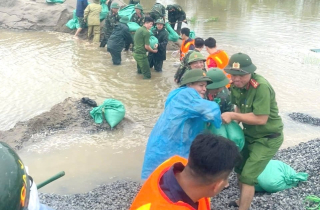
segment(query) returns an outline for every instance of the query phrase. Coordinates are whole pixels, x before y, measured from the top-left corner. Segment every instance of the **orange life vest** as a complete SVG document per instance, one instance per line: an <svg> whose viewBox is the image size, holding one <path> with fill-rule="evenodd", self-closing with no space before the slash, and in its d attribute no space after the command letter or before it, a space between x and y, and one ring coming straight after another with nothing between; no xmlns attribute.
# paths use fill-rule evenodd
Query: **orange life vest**
<svg viewBox="0 0 320 210"><path fill-rule="evenodd" d="M187 160L179 156L174 156L167 160L160 165L150 176L147 180L142 187L140 191L134 200L129 210L195 210L190 205L181 201L174 203L169 199L161 189L159 184L160 180L164 173L168 171L172 165L180 161L183 165L187 165ZM199 205L198 206L198 210L210 210L210 202L209 198L203 198L198 201Z"/></svg>
<svg viewBox="0 0 320 210"><path fill-rule="evenodd" d="M181 62L183 58L188 51L189 51L190 45L194 45L194 40L191 41L186 43L185 45L185 40L183 40L180 48L180 60Z"/></svg>
<svg viewBox="0 0 320 210"><path fill-rule="evenodd" d="M223 70L228 64L229 60L229 58L225 51L221 50L219 50L215 53L211 54L207 57L206 63L208 68L211 59L212 59L216 62L217 66L217 68L220 68L224 73L230 81L230 83L225 87L229 88L232 81L231 79L231 75L227 73Z"/></svg>

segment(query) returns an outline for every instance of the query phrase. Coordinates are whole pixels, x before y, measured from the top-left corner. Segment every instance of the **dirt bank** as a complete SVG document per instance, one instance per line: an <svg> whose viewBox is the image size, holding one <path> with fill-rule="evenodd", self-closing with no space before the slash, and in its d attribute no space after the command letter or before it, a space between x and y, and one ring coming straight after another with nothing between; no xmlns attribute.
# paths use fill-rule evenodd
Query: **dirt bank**
<svg viewBox="0 0 320 210"><path fill-rule="evenodd" d="M5 131L0 131L0 140L7 143L17 150L21 149L23 147L35 142L30 140L33 135L38 135L45 137L59 133L65 133L63 134L74 133L95 133L104 131L105 132L111 132L109 125L104 121L101 125L95 124L89 113L93 109L89 105L81 103L80 99L67 98L62 102L52 107L52 109L48 112L43 113L31 119L24 122L18 122L12 129ZM133 122L126 118L114 129L121 129L125 126L129 126L127 124Z"/></svg>

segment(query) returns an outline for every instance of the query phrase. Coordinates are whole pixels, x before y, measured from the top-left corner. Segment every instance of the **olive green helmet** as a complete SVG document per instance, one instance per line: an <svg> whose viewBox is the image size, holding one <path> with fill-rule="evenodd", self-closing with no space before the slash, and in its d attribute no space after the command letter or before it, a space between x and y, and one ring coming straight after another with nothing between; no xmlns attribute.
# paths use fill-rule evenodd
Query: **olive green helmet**
<svg viewBox="0 0 320 210"><path fill-rule="evenodd" d="M10 146L3 142L0 142L0 157L1 155L0 162L0 209L9 210L27 210L28 208L30 192L30 179L26 172L25 166L24 165L17 154Z"/></svg>
<svg viewBox="0 0 320 210"><path fill-rule="evenodd" d="M162 18L158 18L160 19L157 19L155 23L158 24L163 24L164 26L165 23L163 19Z"/></svg>
<svg viewBox="0 0 320 210"><path fill-rule="evenodd" d="M194 51L194 52L191 53L188 59L188 64L189 64L196 61L206 61L206 58L199 52Z"/></svg>
<svg viewBox="0 0 320 210"><path fill-rule="evenodd" d="M183 75L183 76L181 80L180 87L185 85L189 83L198 82L206 81L208 85L209 84L213 82L212 81L208 76L207 78L206 72L200 69L193 69L188 71Z"/></svg>
<svg viewBox="0 0 320 210"><path fill-rule="evenodd" d="M139 4L136 4L134 8L136 9L140 9L139 10L143 11L143 7Z"/></svg>
<svg viewBox="0 0 320 210"><path fill-rule="evenodd" d="M208 87L205 87L209 90L216 89L226 86L228 83L229 85L229 80L223 72L223 70L218 68L210 68L207 73L207 75L212 81L212 83L206 86Z"/></svg>
<svg viewBox="0 0 320 210"><path fill-rule="evenodd" d="M119 9L120 7L120 5L118 3L114 2L112 3L110 8L113 9Z"/></svg>

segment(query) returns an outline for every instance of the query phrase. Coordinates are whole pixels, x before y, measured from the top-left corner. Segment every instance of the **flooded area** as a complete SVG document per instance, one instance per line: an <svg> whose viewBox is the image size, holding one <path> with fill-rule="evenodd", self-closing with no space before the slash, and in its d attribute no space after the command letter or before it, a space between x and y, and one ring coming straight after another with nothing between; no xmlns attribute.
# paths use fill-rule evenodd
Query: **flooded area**
<svg viewBox="0 0 320 210"><path fill-rule="evenodd" d="M46 111L56 104L68 97L76 98L89 97L101 104L106 98L114 98L122 101L126 108L126 116L135 124L129 128L119 129L92 135L56 135L48 137L32 137L41 142L26 147L18 152L37 184L64 169L66 176L40 190L61 194L68 194L86 192L101 184L120 179L139 180L145 146L150 132L162 110L169 91L177 87L172 80L176 70L175 64L179 58L171 55L168 51L162 74L152 70L152 80L144 80L136 72L136 64L131 53L122 53L122 66L112 66L111 55L104 50L83 40L73 40L72 35L54 32L10 31L0 29L0 97L1 101L0 130L9 130L19 121L25 121ZM185 9L189 22L189 27L196 32L196 36L204 38L211 36L217 40L218 48L223 49L230 55L237 52L247 53L258 68L257 72L269 80L275 90L280 112L285 126L284 130L285 140L282 149L320 136L320 128L292 121L287 114L294 112L299 112L320 118L320 53L311 52L310 49L320 49L320 2L316 0L238 0L203 0L195 1L187 0L167 1L163 4L179 3ZM149 12L154 1L141 0L141 3ZM212 21L216 17L218 21ZM203 54L207 54L203 49Z"/></svg>

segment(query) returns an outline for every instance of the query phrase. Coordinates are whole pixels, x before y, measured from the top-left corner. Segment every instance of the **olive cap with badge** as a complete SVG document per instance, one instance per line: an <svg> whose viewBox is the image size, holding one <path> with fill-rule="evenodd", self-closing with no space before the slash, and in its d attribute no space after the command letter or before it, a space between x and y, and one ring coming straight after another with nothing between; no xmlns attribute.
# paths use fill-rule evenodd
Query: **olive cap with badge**
<svg viewBox="0 0 320 210"><path fill-rule="evenodd" d="M225 86L230 82L228 78L227 78L223 72L223 70L218 68L210 68L207 73L207 75L212 81L212 83L206 86L208 87L205 87L209 90L211 90L221 88Z"/></svg>
<svg viewBox="0 0 320 210"><path fill-rule="evenodd" d="M155 23L157 24L161 24L165 25L165 23L163 19L162 18L158 18L160 19L157 19Z"/></svg>
<svg viewBox="0 0 320 210"><path fill-rule="evenodd" d="M206 72L200 69L193 69L191 70L186 72L183 76L181 80L180 87L190 83L206 81L208 85L212 83L212 80L208 77L207 76Z"/></svg>
<svg viewBox="0 0 320 210"><path fill-rule="evenodd" d="M138 9L142 11L143 11L143 7L139 4L136 4L134 8L134 9Z"/></svg>
<svg viewBox="0 0 320 210"><path fill-rule="evenodd" d="M253 64L251 59L247 54L241 53L236 53L230 57L228 64L225 68L224 71L232 75L241 75L252 74L256 70L256 66Z"/></svg>
<svg viewBox="0 0 320 210"><path fill-rule="evenodd" d="M194 52L191 53L188 59L188 64L189 64L196 61L206 61L206 58L199 52L194 51Z"/></svg>
<svg viewBox="0 0 320 210"><path fill-rule="evenodd" d="M118 3L114 2L112 3L110 8L113 9L119 9L120 7L120 5Z"/></svg>

